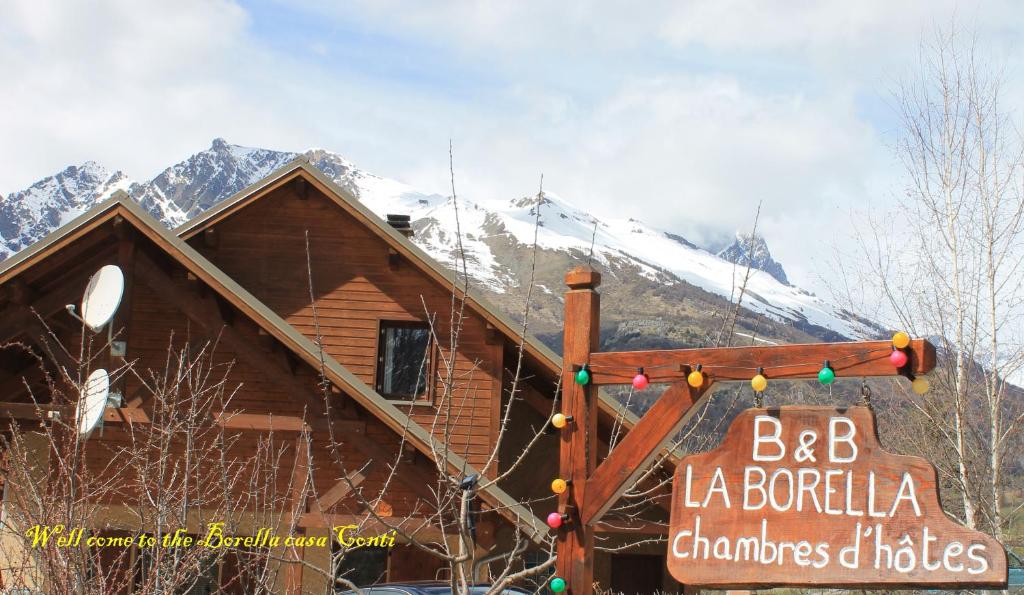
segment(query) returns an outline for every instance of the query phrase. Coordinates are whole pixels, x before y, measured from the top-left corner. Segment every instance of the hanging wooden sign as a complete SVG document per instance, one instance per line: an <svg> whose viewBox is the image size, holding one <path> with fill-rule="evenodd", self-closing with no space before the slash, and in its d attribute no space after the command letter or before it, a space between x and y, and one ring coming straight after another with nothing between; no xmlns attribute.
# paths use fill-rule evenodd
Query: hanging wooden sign
<svg viewBox="0 0 1024 595"><path fill-rule="evenodd" d="M685 457L677 467L671 512L668 565L671 574L683 584L712 587L823 586L846 587L1006 587L1007 561L1002 545L986 534L960 526L946 517L938 501L935 468L922 458L886 453L879 444L874 414L867 406L844 409L796 406L773 409L750 409L737 416L717 450Z"/></svg>

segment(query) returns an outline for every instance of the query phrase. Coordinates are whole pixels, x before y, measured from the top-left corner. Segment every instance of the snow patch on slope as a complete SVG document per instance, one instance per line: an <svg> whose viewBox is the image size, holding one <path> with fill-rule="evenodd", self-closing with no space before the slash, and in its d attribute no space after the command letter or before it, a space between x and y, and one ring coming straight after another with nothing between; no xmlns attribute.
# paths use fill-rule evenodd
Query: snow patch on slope
<svg viewBox="0 0 1024 595"><path fill-rule="evenodd" d="M460 234L468 274L476 284L502 294L520 283L513 273L516 264L503 262L490 247L500 241L532 246L539 207L540 215L536 236L540 249L570 253L577 258L587 258L593 248L593 259L613 272L628 265L653 282L671 285L685 282L734 301L746 269L694 245L681 236L651 227L633 218L598 218L551 192L540 201L535 196L505 201L477 202L425 193L403 183L360 170L342 156L322 149L311 149L303 153L310 163L384 219L390 213L410 215L416 234L412 241L444 265L459 270ZM145 208L169 227L175 227L266 176L301 154L233 145L216 138L210 147L170 167L149 182L135 184L120 172L111 172L92 162L69 168L9 197L0 206L0 257L20 250L119 189L125 189ZM873 329L812 294L782 282L761 270L752 270L743 300L744 307L782 322L812 324L852 338L868 336Z"/></svg>

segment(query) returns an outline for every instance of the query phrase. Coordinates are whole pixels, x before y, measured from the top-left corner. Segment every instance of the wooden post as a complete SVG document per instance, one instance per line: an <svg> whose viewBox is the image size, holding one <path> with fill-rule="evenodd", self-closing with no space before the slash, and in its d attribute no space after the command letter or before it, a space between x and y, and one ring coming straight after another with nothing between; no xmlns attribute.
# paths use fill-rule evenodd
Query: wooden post
<svg viewBox="0 0 1024 595"><path fill-rule="evenodd" d="M565 580L568 592L582 595L593 591L593 554L594 532L602 517L701 405L715 381L748 381L760 366L769 369L770 379L813 379L827 360L837 377L915 375L930 372L935 366L935 348L924 339L914 339L904 350L910 361L897 370L889 359L894 345L889 341L879 341L748 347L654 350L630 352L598 352L600 305L597 289L601 276L589 267L577 267L566 275L563 364L561 412L574 420L561 431L560 476L571 484L559 498L559 511L571 518L558 532L556 575ZM597 386L630 383L636 368L646 367L651 383L672 384L599 466L595 465L598 445L597 422ZM692 365L700 364L705 379L699 389L690 387L686 381ZM583 364L592 367L590 380L585 387L575 383L575 374Z"/></svg>
<svg viewBox="0 0 1024 595"><path fill-rule="evenodd" d="M304 528L298 527L298 522L306 512L310 470L309 463L309 442L311 438L307 432L303 432L296 438L295 447L295 460L291 490L291 516L289 526L293 529L296 536L305 534ZM287 566L285 570L285 587L284 592L288 595L301 595L303 570L302 562L303 556L303 548L293 547L286 549Z"/></svg>
<svg viewBox="0 0 1024 595"><path fill-rule="evenodd" d="M597 350L599 342L600 297L596 290L601 280L600 274L587 267L576 267L564 277L569 288L565 296L564 337L562 393L562 412L573 417L574 422L561 431L560 477L571 482L568 489L559 498L559 510L571 514L570 524L559 533L556 575L566 580L568 592L580 595L592 593L593 577L593 549L594 531L592 525L582 523L580 516L588 478L595 468L597 444L597 389L592 383L582 387L573 380L578 366L588 363L592 352Z"/></svg>

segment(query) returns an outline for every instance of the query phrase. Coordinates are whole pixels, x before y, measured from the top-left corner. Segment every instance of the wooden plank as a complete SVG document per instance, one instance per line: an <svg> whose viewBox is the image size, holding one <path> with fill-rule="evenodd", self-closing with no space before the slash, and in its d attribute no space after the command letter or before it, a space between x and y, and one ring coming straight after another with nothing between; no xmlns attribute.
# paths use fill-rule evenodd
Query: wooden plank
<svg viewBox="0 0 1024 595"><path fill-rule="evenodd" d="M700 585L712 589L789 587L865 589L938 588L1006 588L1007 558L1003 546L989 535L957 524L943 511L938 496L938 476L934 466L923 458L887 453L879 443L875 415L869 407L784 406L743 410L731 423L720 445L714 450L685 457L675 472L667 564L671 574L682 583ZM723 547L734 555L722 555Z"/></svg>
<svg viewBox="0 0 1024 595"><path fill-rule="evenodd" d="M269 414L247 413L230 413L226 415L215 414L219 424L226 428L252 431L315 432L327 432L327 419L306 419L296 416ZM341 434L365 434L365 422L356 420L344 420L334 419L333 423L335 432Z"/></svg>
<svg viewBox="0 0 1024 595"><path fill-rule="evenodd" d="M342 514L324 514L317 512L312 512L303 516L299 525L306 528L330 529L356 525L360 526L359 536L371 537L392 531L390 527L372 518L366 518L370 515ZM434 542L443 542L446 536L443 530L430 523L430 519L414 516L388 519L388 524L400 528L403 532L414 535L416 539L425 543ZM401 540L401 536L396 535L396 540ZM332 537L338 535L334 533Z"/></svg>
<svg viewBox="0 0 1024 595"><path fill-rule="evenodd" d="M33 313L29 313L23 322L29 341L42 350L47 358L52 358L55 364L59 366L65 373L54 379L59 382L65 382L65 374L67 379L77 379L80 366L64 349L63 345L55 336ZM70 393L67 398L74 398Z"/></svg>
<svg viewBox="0 0 1024 595"><path fill-rule="evenodd" d="M299 432L310 431L319 435L327 433L327 421L322 419L312 420L305 420L297 416L231 412L227 414L215 414L214 421L222 427L235 430L261 432ZM132 423L145 424L152 423L149 415L144 409L135 407L107 408L104 413L104 421L110 423ZM354 420L334 420L335 433L342 435L365 434L365 422ZM34 411L19 407L12 407L11 411L25 412L25 418L35 418ZM7 403L0 403L0 414L5 405L18 406L23 404Z"/></svg>
<svg viewBox="0 0 1024 595"><path fill-rule="evenodd" d="M648 521L620 520L606 520L598 521L595 525L595 531L599 533L610 534L662 536L668 534L669 530L667 523L661 523Z"/></svg>
<svg viewBox="0 0 1024 595"><path fill-rule="evenodd" d="M699 349L657 350L626 352L604 352L592 354L589 361L593 371L593 383L598 384L629 384L639 367L643 367L652 383L667 383L685 381L686 368L700 364L708 376L719 381L749 381L756 373L757 368L763 367L769 379L794 379L815 378L827 359L838 377L887 376L910 373L916 375L924 374L935 368L935 348L926 339L914 339L908 349L909 363L898 370L888 360L893 348L890 341L800 344L790 345Z"/></svg>
<svg viewBox="0 0 1024 595"><path fill-rule="evenodd" d="M367 243L374 238L393 248L425 275L434 290L440 290L444 296L449 296L453 290L459 298L464 297L458 286L453 287L452 281L441 268L423 260L419 252L381 227L342 197L338 197L333 190L322 183L312 174L297 165L296 170L261 188L255 189L251 195L195 226L185 229L180 237L187 239L203 230L226 220L243 207L273 193L286 181L302 177L332 203L329 208L323 210L324 219L337 213L333 207L338 204L349 217L343 221L356 223L345 225L344 237L358 238L358 243ZM518 331L472 297L467 297L467 302L477 314L507 336L514 339ZM527 354L553 373L559 373L550 358L531 341L524 346ZM221 226L217 228L225 240L233 232L249 238L249 228ZM252 256L243 252L239 257L251 260ZM228 242L222 241L221 246L222 251ZM337 236L337 229L330 229ZM422 308L417 305L417 312ZM316 201L308 201L311 205Z"/></svg>
<svg viewBox="0 0 1024 595"><path fill-rule="evenodd" d="M367 469L351 471L346 477L348 478L339 479L334 486L318 498L318 508L321 510L328 510L348 495L351 491L353 487L358 487L366 478L366 474L371 470Z"/></svg>
<svg viewBox="0 0 1024 595"><path fill-rule="evenodd" d="M129 337L132 321L135 276L134 271L134 260L136 251L135 234L131 225L125 223L123 218L117 217L115 221L115 229L119 238L118 247L118 264L124 275L124 284L121 302L111 323L115 341L123 341L126 350L124 356L118 357L110 356L112 370L124 367L130 359L128 355L131 348ZM123 374L116 382L112 389L119 392L123 395L127 394L126 386L129 374Z"/></svg>
<svg viewBox="0 0 1024 595"><path fill-rule="evenodd" d="M307 511L306 503L310 481L309 450L309 436L306 432L296 438L295 445L295 452L290 503L290 511L293 515L291 524L297 534L302 536L305 532L300 525L301 518ZM302 584L303 566L302 561L304 548L294 547L286 548L286 558L288 563L285 569L285 587L284 592L288 595L302 595Z"/></svg>
<svg viewBox="0 0 1024 595"><path fill-rule="evenodd" d="M0 402L0 418L16 419L21 420L38 420L42 418L49 418L55 412L59 410L57 407L47 404Z"/></svg>
<svg viewBox="0 0 1024 595"><path fill-rule="evenodd" d="M0 341L8 341L25 329L25 320L34 319L38 321L37 314L45 319L65 309L66 304L75 302L80 296L86 285L79 286L70 282L66 287L59 291L45 294L28 304L6 306L0 318Z"/></svg>
<svg viewBox="0 0 1024 595"><path fill-rule="evenodd" d="M582 522L587 524L597 522L619 498L637 479L672 440L709 394L710 379L700 388L694 388L683 382L673 384L667 389L634 427L624 437L587 480L586 499L580 512Z"/></svg>
<svg viewBox="0 0 1024 595"><path fill-rule="evenodd" d="M165 273L141 251L136 256L135 268L139 275L154 291L187 315L190 319L204 327L213 336L220 335L220 339L229 348L258 369L264 371L267 379L280 385L285 391L302 397L311 408L311 412L318 413L324 409L320 399L314 394L313 390L286 369L283 362L262 350L257 339L243 337L238 329L226 325L220 313L220 309L210 296L204 297L188 292Z"/></svg>
<svg viewBox="0 0 1024 595"><path fill-rule="evenodd" d="M575 382L572 362L587 362L599 344L599 329L600 297L596 290L600 283L601 275L587 267L579 267L566 274L566 284L571 288L565 295L564 355L562 412L576 420L561 431L560 464L560 477L571 482L569 489L558 497L558 510L576 517L558 531L556 574L568 582L568 592L582 595L591 593L593 582L593 555L594 532L592 526L581 522L575 511L581 510L587 499L587 481L596 464L597 408L597 388L592 384L581 386Z"/></svg>

